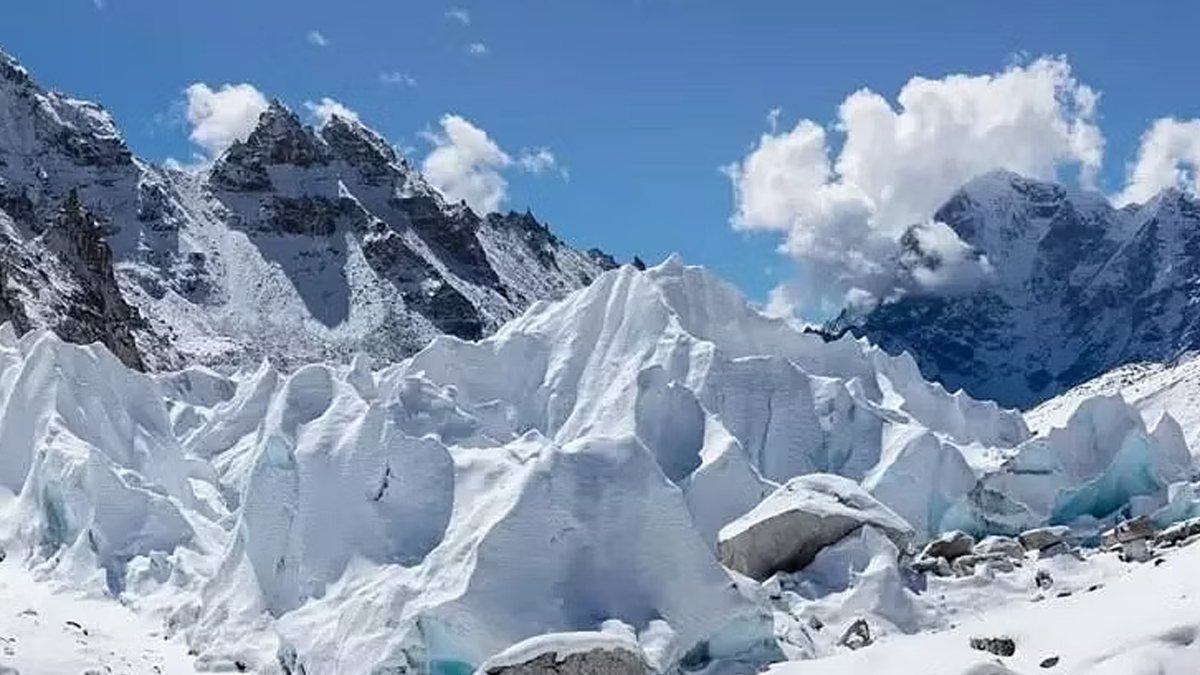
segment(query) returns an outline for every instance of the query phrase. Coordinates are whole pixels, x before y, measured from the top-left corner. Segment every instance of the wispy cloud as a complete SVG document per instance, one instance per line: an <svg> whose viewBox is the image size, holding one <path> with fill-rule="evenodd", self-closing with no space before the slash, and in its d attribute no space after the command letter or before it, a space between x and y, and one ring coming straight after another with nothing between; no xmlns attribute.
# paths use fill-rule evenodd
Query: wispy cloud
<svg viewBox="0 0 1200 675"><path fill-rule="evenodd" d="M408 73L396 71L386 72L380 74L379 79L380 83L386 86L405 87L416 87L418 83L416 79Z"/></svg>
<svg viewBox="0 0 1200 675"><path fill-rule="evenodd" d="M331 42L322 33L316 30L308 32L307 41L312 45L321 48L329 46Z"/></svg>
<svg viewBox="0 0 1200 675"><path fill-rule="evenodd" d="M101 10L105 9L106 5L105 0L92 0L93 5L96 9Z"/></svg>
<svg viewBox="0 0 1200 675"><path fill-rule="evenodd" d="M782 113L782 107L775 107L770 110L767 115L767 122L771 133L777 133L779 123Z"/></svg>
<svg viewBox="0 0 1200 675"><path fill-rule="evenodd" d="M474 56L485 56L489 54L489 49L483 42L476 42L469 45L467 48L468 53Z"/></svg>
<svg viewBox="0 0 1200 675"><path fill-rule="evenodd" d="M554 154L548 148L542 147L540 148L526 148L521 151L517 159L517 165L524 171L536 175L540 175L547 172L557 172L565 182L569 182L570 176L568 169L560 165Z"/></svg>
<svg viewBox="0 0 1200 675"><path fill-rule="evenodd" d="M459 7L455 7L445 12L445 18L456 21L464 25L469 25L471 22L471 16L468 10Z"/></svg>

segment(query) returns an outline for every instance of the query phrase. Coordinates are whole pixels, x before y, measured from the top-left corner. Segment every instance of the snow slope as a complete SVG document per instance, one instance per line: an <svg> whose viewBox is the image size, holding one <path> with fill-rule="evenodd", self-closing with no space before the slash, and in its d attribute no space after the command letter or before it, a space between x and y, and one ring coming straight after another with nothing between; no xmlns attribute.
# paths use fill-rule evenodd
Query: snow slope
<svg viewBox="0 0 1200 675"><path fill-rule="evenodd" d="M904 551L868 520L822 548L802 571L757 583L720 566L717 535L794 477L843 485L821 503L865 491L888 507L880 527L924 540L952 526L983 534L1068 519L1085 534L1117 520L1129 504L1167 504L1169 487L1190 474L1190 457L1169 417L1150 430L1120 398L1091 398L1060 429L1034 438L1021 415L924 381L913 362L849 337L831 342L756 312L731 285L674 257L649 270L615 268L556 303L539 302L490 337L473 342L442 335L412 357L373 371L363 357L346 364L317 362L283 372L267 362L226 375L199 367L149 376L129 369L100 345L73 346L44 331L0 331L0 542L10 560L59 588L107 595L187 644L199 670L319 675L462 674L516 645L545 634L591 634L618 626L657 672L741 673L786 658L811 658L837 652L836 635L853 616L867 616L882 637L948 628L956 607L1010 602L1034 583L1031 565L993 575L980 563L975 579L913 579ZM1054 563L1063 583L1121 568L1115 559L1074 570L1068 560ZM1175 487L1175 513L1191 514L1187 491ZM826 633L810 627L814 615L830 626Z"/></svg>
<svg viewBox="0 0 1200 675"><path fill-rule="evenodd" d="M1049 597L1031 603L1035 591L1026 586L1024 598L1015 593L1005 602L1003 589L977 589L990 595L965 599L952 625L944 630L888 639L873 647L817 660L777 665L767 671L773 675L855 675L879 672L919 675L1026 675L1043 672L1071 675L1193 675L1200 665L1200 578L1193 572L1200 563L1200 547L1193 546L1167 554L1161 566L1147 564L1131 568L1116 566L1100 571L1112 561L1095 563L1087 586L1078 583L1068 597ZM1015 655L1003 658L969 648L971 637L1011 637L1016 643Z"/></svg>
<svg viewBox="0 0 1200 675"><path fill-rule="evenodd" d="M91 597L77 590L65 589L57 590L15 561L0 562L0 672L4 675L33 675L67 673L109 673L116 675L195 674L194 660L181 640L164 640L162 626L104 597Z"/></svg>

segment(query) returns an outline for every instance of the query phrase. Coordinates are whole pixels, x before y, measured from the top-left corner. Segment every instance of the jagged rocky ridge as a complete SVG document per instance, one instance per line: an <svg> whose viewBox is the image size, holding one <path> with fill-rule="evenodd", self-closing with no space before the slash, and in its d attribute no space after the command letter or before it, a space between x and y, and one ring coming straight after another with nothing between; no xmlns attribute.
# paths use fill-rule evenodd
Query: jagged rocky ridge
<svg viewBox="0 0 1200 675"><path fill-rule="evenodd" d="M975 179L954 195L933 217L949 225L964 241L989 259L995 273L981 286L966 295L940 297L913 295L883 304L863 316L844 314L829 327L835 334L848 328L892 352L907 351L915 357L926 377L1007 406L1027 408L1120 365L1145 361L1167 362L1200 346L1200 305L1194 301L1200 282L1200 200L1171 188L1144 204L1117 209L1100 193L1080 191L999 171Z"/></svg>
<svg viewBox="0 0 1200 675"><path fill-rule="evenodd" d="M556 298L587 284L616 261L597 250L582 253L565 244L529 213L477 215L463 204L449 204L382 137L356 121L337 117L315 130L282 104L272 103L247 141L237 143L201 173L152 165L131 154L110 116L100 106L43 90L13 58L0 52L0 222L3 226L2 311L18 331L45 326L74 342L102 341L128 365L155 368L193 362L238 366L269 357L288 367L319 358L346 359L357 350L386 361L410 355L439 333L477 340L537 300ZM89 223L58 237L52 224ZM60 213L73 198L67 222Z"/></svg>

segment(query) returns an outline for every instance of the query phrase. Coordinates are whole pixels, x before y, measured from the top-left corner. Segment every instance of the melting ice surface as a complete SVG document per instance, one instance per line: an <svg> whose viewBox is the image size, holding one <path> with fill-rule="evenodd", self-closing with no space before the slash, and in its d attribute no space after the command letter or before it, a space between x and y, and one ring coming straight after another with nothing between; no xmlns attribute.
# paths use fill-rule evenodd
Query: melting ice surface
<svg viewBox="0 0 1200 675"><path fill-rule="evenodd" d="M807 605L782 608L757 584L722 567L716 556L716 535L794 476L828 472L853 480L916 530L919 540L957 525L983 534L1059 522L1098 528L1135 502L1143 509L1168 505L1168 485L1190 477L1192 462L1178 424L1166 416L1151 431L1119 396L1084 400L1061 428L1033 438L1021 415L923 381L913 361L847 338L829 343L757 313L728 283L672 259L644 272L622 267L560 302L539 304L483 342L438 338L413 358L373 370L361 359L348 366L313 364L285 375L268 365L226 376L199 368L151 376L129 371L102 348L68 345L45 333L0 336L0 546L42 578L99 596L116 596L195 649L200 669L323 674L465 673L519 643L544 633L620 631L657 671L741 672L771 660L818 655L822 649L800 627ZM906 632L928 626L925 609L896 567L897 547L867 527L818 555L804 587ZM1180 492L1176 512L1190 509Z"/></svg>

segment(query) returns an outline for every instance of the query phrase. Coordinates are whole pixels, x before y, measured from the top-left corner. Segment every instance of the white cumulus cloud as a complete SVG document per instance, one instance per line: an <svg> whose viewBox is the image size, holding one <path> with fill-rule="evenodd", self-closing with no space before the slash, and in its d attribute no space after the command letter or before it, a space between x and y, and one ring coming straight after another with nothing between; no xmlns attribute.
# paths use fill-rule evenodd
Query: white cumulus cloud
<svg viewBox="0 0 1200 675"><path fill-rule="evenodd" d="M987 266L946 226L929 222L935 210L962 184L987 170L1006 169L1037 178L1054 178L1062 166L1075 166L1084 185L1091 185L1102 162L1104 139L1095 122L1097 93L1075 79L1067 62L1060 58L1044 58L990 75L953 75L938 79L914 77L901 88L894 103L867 88L856 92L841 102L835 123L828 127L807 118L784 130L778 111L768 113L768 130L742 159L724 168L732 183L737 207L732 222L738 230L775 232L785 236L785 249L798 263L804 297L797 299L803 313L834 312L848 301L868 302L914 288L945 291L970 284L987 272ZM911 234L927 255L923 259L901 261L900 237L914 224L920 227Z"/></svg>
<svg viewBox="0 0 1200 675"><path fill-rule="evenodd" d="M339 102L329 97L324 97L318 101L305 101L304 105L314 120L321 126L327 124L335 115L344 119L358 122L360 118L358 113Z"/></svg>
<svg viewBox="0 0 1200 675"><path fill-rule="evenodd" d="M422 171L428 181L451 202L465 201L472 209L481 214L497 211L508 200L508 182L503 172L514 170L540 175L549 172L557 172L565 181L569 179L569 174L550 149L542 147L522 150L515 159L490 137L486 131L459 115L445 115L439 120L440 131L427 131L421 135L434 147L422 163Z"/></svg>
<svg viewBox="0 0 1200 675"><path fill-rule="evenodd" d="M468 53L474 56L485 56L490 52L486 45L481 42L476 42L469 45L467 49Z"/></svg>
<svg viewBox="0 0 1200 675"><path fill-rule="evenodd" d="M321 32L314 30L308 33L307 40L311 45L321 48L329 46L330 42Z"/></svg>
<svg viewBox="0 0 1200 675"><path fill-rule="evenodd" d="M226 84L215 90L203 83L194 83L185 90L185 117L191 128L189 139L205 151L207 157L214 157L238 140L245 140L256 126L259 117L269 106L267 99L258 89L249 84Z"/></svg>
<svg viewBox="0 0 1200 675"><path fill-rule="evenodd" d="M1130 164L1126 186L1115 198L1115 202L1119 205L1145 202L1164 189L1174 187L1200 195L1200 119L1184 120L1164 118L1158 120L1143 134L1136 160Z"/></svg>
<svg viewBox="0 0 1200 675"><path fill-rule="evenodd" d="M444 115L440 121L441 133L429 132L423 135L434 147L422 164L422 171L429 182L451 202L464 201L478 213L495 212L507 198L508 183L500 171L513 165L513 159L482 129L458 115Z"/></svg>

